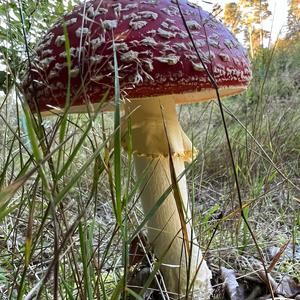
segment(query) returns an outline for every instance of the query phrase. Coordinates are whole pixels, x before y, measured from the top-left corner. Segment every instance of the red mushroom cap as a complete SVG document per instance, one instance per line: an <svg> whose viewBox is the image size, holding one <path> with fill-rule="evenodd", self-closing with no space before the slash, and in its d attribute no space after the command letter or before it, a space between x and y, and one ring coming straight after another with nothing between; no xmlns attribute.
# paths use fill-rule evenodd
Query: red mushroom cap
<svg viewBox="0 0 300 300"><path fill-rule="evenodd" d="M82 106L100 101L102 96L109 88L113 95L114 79L113 38L116 46L121 92L129 98L150 98L158 96L171 97L178 103L196 102L215 98L215 92L190 39L180 12L181 11L203 61L219 87L221 96L236 94L246 88L251 78L250 64L246 52L237 40L226 27L201 8L187 1L157 0L142 0L138 1L124 0L117 1L101 0L93 0L77 7L51 28L39 44L31 61L31 69L27 72L23 87L26 98L32 108L42 111L50 110L54 107L64 107L66 99L68 78L70 75L71 99L73 107ZM67 29L67 35L70 42L71 70L68 76L68 70L63 22Z"/></svg>

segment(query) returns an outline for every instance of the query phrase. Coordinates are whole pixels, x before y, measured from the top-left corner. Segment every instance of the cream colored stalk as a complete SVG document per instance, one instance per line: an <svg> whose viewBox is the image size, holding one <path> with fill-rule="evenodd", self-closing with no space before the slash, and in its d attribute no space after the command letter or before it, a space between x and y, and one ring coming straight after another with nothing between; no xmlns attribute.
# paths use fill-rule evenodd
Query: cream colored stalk
<svg viewBox="0 0 300 300"><path fill-rule="evenodd" d="M193 148L191 142L184 133L177 119L175 103L169 99L144 99L127 102L125 106L126 114L131 117L132 137L136 174L138 178L146 169L148 176L145 181L146 186L142 190L141 199L145 215L147 214L164 193L173 183L170 170L169 148L171 151L176 178L185 170L184 162L192 159ZM185 297L187 288L195 277L193 292L189 299L208 299L211 292L211 273L202 257L201 251L191 224L191 213L188 203L188 195L186 177L182 176L178 183L184 214L186 234L183 233L182 224L173 191L171 192L158 209L155 214L148 222L148 238L157 257L163 259L161 268L167 288L171 297ZM184 238L187 238L188 242L184 243Z"/></svg>

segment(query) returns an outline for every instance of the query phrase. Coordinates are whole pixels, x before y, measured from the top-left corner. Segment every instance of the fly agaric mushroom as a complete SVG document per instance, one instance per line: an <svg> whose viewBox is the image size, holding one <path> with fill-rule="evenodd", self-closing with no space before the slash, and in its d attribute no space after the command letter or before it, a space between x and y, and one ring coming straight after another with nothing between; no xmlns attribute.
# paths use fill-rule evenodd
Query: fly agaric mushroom
<svg viewBox="0 0 300 300"><path fill-rule="evenodd" d="M198 6L187 1L161 0L120 1L92 0L77 7L51 28L39 44L31 63L31 67L23 84L24 94L33 111L38 110L45 114L59 113L64 106L69 82L70 86L71 102L70 112L84 112L90 109L91 105L97 103L109 88L111 97L114 93L114 66L113 49L116 48L122 101L125 109L125 118L131 118L132 136L136 176L141 176L145 169L149 170L146 185L141 194L144 213L148 213L174 181L173 169L178 179L178 194L181 199L183 210L179 213L180 204L171 192L148 222L148 237L156 255L162 262L161 270L168 290L182 296L189 292L192 284L193 298L208 299L211 289L210 281L211 273L202 257L201 251L191 224L191 212L189 207L186 180L184 174L184 162L192 160L193 150L192 144L181 128L176 115L176 104L192 103L216 98L216 92L208 75L210 73L217 85L221 97L237 94L246 88L251 78L251 73L246 52L231 33L218 21ZM112 108L112 102L108 102L104 109ZM71 67L67 63L68 55L71 59ZM69 39L70 47L66 47L66 39ZM169 155L172 159L170 167Z"/></svg>

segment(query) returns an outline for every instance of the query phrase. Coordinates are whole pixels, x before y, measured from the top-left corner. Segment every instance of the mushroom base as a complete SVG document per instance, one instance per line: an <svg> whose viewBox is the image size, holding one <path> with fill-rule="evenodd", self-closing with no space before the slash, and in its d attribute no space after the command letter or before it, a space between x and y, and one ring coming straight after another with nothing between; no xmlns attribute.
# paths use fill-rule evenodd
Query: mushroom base
<svg viewBox="0 0 300 300"><path fill-rule="evenodd" d="M188 195L185 175L178 182L183 206L186 210L185 214L186 226L188 233L188 246L190 253L188 253L183 241L183 237L182 228L177 206L172 191L148 222L147 226L148 232L148 239L153 248L155 254L158 258L162 258L162 263L161 268L166 286L172 298L185 298L188 287L196 276L193 288L192 287L189 299L208 299L211 292L211 286L210 282L211 276L211 272L208 268L206 263L202 258L202 254L194 232L191 226L191 214L188 203ZM171 179L169 163L169 158L162 157L156 158L143 157L138 155L134 155L135 166L137 175L142 174L146 169L148 176L145 181L146 185L143 189L141 197L144 213L147 214L171 184ZM181 174L184 170L184 161L176 156L173 160L176 174Z"/></svg>
<svg viewBox="0 0 300 300"><path fill-rule="evenodd" d="M192 154L194 150L190 141L184 133L177 120L175 102L165 101L151 101L150 105L142 100L126 104L126 115L131 118L132 140L136 173L137 177L141 177L146 172L145 182L141 194L141 199L145 215L149 212L165 192L172 184L169 154L171 154L176 178L185 171L184 162L192 159ZM211 293L211 272L202 258L202 254L191 223L191 213L188 203L188 196L186 180L184 174L177 182L180 192L188 241L184 242L183 238L182 223L174 195L172 190L147 223L148 239L153 248L155 254L162 262L161 269L167 289L171 298L186 298L187 293L189 299L208 300Z"/></svg>

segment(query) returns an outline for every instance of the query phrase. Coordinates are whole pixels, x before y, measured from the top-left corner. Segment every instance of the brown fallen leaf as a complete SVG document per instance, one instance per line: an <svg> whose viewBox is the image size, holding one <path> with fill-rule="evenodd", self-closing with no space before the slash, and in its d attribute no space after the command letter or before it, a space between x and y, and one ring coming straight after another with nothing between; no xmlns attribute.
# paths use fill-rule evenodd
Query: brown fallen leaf
<svg viewBox="0 0 300 300"><path fill-rule="evenodd" d="M139 233L132 241L130 244L129 253L129 266L133 266L142 262L145 257L145 255L148 253L145 253L149 248L146 236L142 233Z"/></svg>
<svg viewBox="0 0 300 300"><path fill-rule="evenodd" d="M269 271L267 272L271 272L274 268L282 255L286 249L289 244L290 240L289 240L284 244L283 244L273 258L272 261L267 270Z"/></svg>
<svg viewBox="0 0 300 300"><path fill-rule="evenodd" d="M226 267L221 267L221 275L223 279L225 288L228 296L230 300L241 300L245 299L244 296L243 290L242 289L239 285L237 281L236 276L234 270L225 268Z"/></svg>
<svg viewBox="0 0 300 300"><path fill-rule="evenodd" d="M274 294L279 295L277 296L282 296L288 299L294 299L297 297L296 296L300 295L300 285L291 277L287 275L284 275L280 282L278 282L272 277L270 273L268 273L268 280L261 264L257 263L256 262L257 273L261 280L265 282L269 281L272 287Z"/></svg>
<svg viewBox="0 0 300 300"><path fill-rule="evenodd" d="M300 285L291 277L287 275L285 275L282 279L278 285L277 290L276 288L276 293L278 293L278 294L288 298L294 298L298 295L300 295Z"/></svg>

